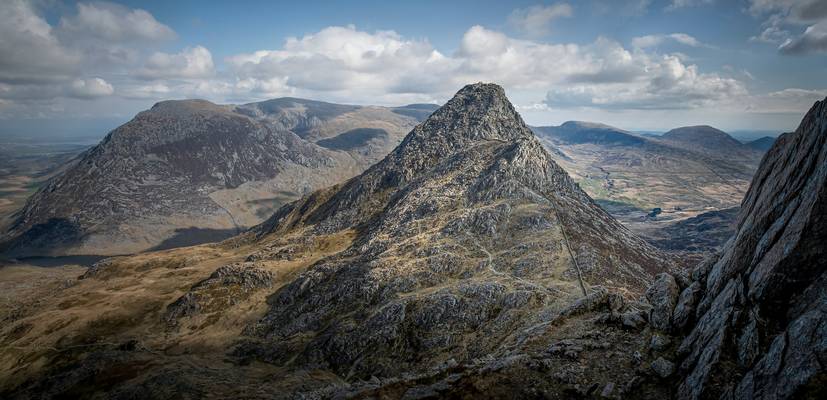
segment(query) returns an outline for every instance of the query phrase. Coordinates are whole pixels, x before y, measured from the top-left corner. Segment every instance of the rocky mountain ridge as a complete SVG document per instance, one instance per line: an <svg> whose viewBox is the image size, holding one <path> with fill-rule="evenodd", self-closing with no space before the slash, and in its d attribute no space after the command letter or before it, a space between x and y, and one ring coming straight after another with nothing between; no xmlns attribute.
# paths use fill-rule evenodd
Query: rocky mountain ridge
<svg viewBox="0 0 827 400"><path fill-rule="evenodd" d="M94 375L111 382L106 396L151 398L180 393L279 398L301 395L326 398L358 388L361 381L403 379L420 374L429 375L434 366L485 365L537 345L536 341L574 317L608 307L614 312L604 323L637 329L645 323L645 305L637 301L655 274L673 268L666 257L627 230L592 201L551 158L496 84L474 84L466 87L416 128L383 160L347 182L314 192L285 206L253 230L222 243L107 259L95 265L53 299L64 307L59 315L52 315L53 301L11 319L0 366L11 378L0 390L10 398L40 395L101 394ZM17 363L21 356L48 359L46 364ZM255 382L264 375L275 384L264 387ZM126 380L109 374L115 371L128 371ZM572 349L557 349L548 355L558 357Z"/></svg>
<svg viewBox="0 0 827 400"><path fill-rule="evenodd" d="M589 292L594 285L618 285L631 296L642 291L654 274L669 267L669 261L599 208L549 156L496 85L476 84L467 86L410 133L392 153L360 175L335 188L316 193L285 207L251 233L250 241L305 231L312 235L328 235L355 230L354 242L348 250L314 265L276 293L268 314L248 331L258 338L247 342L236 354L279 364L291 356L293 364L324 364L336 371L361 376L397 374L448 357L461 359L494 351L504 341L517 340L522 329L547 322L567 303ZM277 257L284 249L268 249L250 256L257 261ZM501 328L469 331L489 324Z"/></svg>

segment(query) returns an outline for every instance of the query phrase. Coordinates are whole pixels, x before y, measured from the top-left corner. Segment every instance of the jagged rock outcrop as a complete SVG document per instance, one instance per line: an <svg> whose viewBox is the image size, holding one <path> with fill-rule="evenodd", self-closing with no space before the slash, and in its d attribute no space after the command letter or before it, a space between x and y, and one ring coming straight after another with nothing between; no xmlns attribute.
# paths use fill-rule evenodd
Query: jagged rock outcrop
<svg viewBox="0 0 827 400"><path fill-rule="evenodd" d="M525 336L523 330L552 323L568 303L584 295L593 284L624 288L628 297L639 296L655 274L670 267L664 256L635 236L595 204L550 157L505 97L503 89L490 83L468 85L409 134L392 153L364 173L335 188L320 191L282 208L269 220L251 232L247 240L260 241L301 231L313 236L352 230L358 232L350 248L320 261L275 293L267 315L247 330L250 339L242 342L234 354L281 365L322 365L345 376L389 376L450 359L465 360L493 353ZM254 255L251 259L268 260L268 256Z"/></svg>
<svg viewBox="0 0 827 400"><path fill-rule="evenodd" d="M824 394L827 359L827 219L827 100L815 103L796 131L780 136L765 157L742 204L736 233L718 256L699 265L691 274L692 282L682 291L673 314L673 329L686 332L677 351L679 358L677 399L767 399L818 398Z"/></svg>
<svg viewBox="0 0 827 400"><path fill-rule="evenodd" d="M202 313L219 312L226 307L230 307L247 297L253 291L269 287L273 284L275 273L256 267L255 263L245 262L222 266L214 272L206 279L198 283L178 299L169 305L163 318L168 325L177 326L182 318L195 316Z"/></svg>
<svg viewBox="0 0 827 400"><path fill-rule="evenodd" d="M0 251L11 257L77 254L106 255L128 254L149 249L163 249L225 239L259 223L282 205L318 188L333 185L357 174L388 153L427 111L427 107L395 108L352 106L289 98L242 105L218 105L201 100L163 101L113 131L98 145L88 151L74 164L51 180L30 198L9 229L0 236Z"/></svg>
<svg viewBox="0 0 827 400"><path fill-rule="evenodd" d="M653 283L646 291L646 296L652 308L649 318L650 324L657 329L667 331L671 330L671 324L673 311L678 300L679 292L679 287L674 277L668 273L663 273L658 275Z"/></svg>

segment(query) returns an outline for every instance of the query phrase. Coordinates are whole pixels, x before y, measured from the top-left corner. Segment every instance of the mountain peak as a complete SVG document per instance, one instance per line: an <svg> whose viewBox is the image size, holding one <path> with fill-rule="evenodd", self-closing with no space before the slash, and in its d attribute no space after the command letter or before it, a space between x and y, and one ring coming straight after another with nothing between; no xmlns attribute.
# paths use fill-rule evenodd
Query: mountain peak
<svg viewBox="0 0 827 400"><path fill-rule="evenodd" d="M596 122L582 121L571 120L565 122L559 126L563 128L574 129L594 129L609 130L621 132L625 132L627 131L605 124Z"/></svg>
<svg viewBox="0 0 827 400"><path fill-rule="evenodd" d="M696 126L689 126L676 128L669 131L662 135L661 139L684 147L688 146L692 148L702 148L718 152L723 151L728 151L742 150L753 151L727 133L716 128L706 125L700 125Z"/></svg>
<svg viewBox="0 0 827 400"><path fill-rule="evenodd" d="M508 142L529 139L534 136L506 96L503 88L496 84L484 83L468 84L460 90L443 106L438 109L424 122L415 128L406 138L398 149L400 154L412 151L426 151L431 156L440 157L477 142L493 141Z"/></svg>
<svg viewBox="0 0 827 400"><path fill-rule="evenodd" d="M185 99L183 100L166 100L155 103L148 112L161 113L178 116L197 113L225 113L229 112L228 107L213 103L207 100L199 99Z"/></svg>
<svg viewBox="0 0 827 400"><path fill-rule="evenodd" d="M708 125L698 125L696 126L686 126L673 129L665 133L662 137L671 139L680 140L711 139L718 139L729 140L733 142L738 142L725 132Z"/></svg>

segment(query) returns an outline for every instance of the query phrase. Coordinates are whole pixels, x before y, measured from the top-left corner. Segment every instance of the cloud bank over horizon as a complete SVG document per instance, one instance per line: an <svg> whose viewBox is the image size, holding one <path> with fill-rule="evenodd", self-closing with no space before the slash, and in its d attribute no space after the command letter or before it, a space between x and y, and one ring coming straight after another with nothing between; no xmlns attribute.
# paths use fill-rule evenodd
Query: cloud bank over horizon
<svg viewBox="0 0 827 400"><path fill-rule="evenodd" d="M182 45L182 34L146 10L106 2L80 3L65 7L66 12L50 22L41 3L12 0L0 4L0 119L39 119L77 117L91 104L106 103L108 115L132 116L149 102L173 98L202 98L221 103L241 103L286 96L359 104L394 105L419 102L441 103L467 82L488 81L502 84L530 122L556 121L568 115L608 122L650 120L629 128L668 127L703 114L732 120L754 118L759 121L787 114L794 120L813 103L827 95L827 83L822 81L798 86L758 85L748 66L711 66L710 57L727 49L687 31L651 31L621 40L602 32L578 42L557 39L555 25L595 11L565 2L513 8L498 27L472 23L457 37L440 39L453 45L437 47L430 38L404 35L394 30L364 29L352 24L333 25L272 41L273 46L252 51L211 51L209 42L194 37ZM745 45L777 46L775 57L822 58L827 46L827 8L821 0L752 0L743 10L744 18L755 20L756 36L742 38ZM675 1L663 7L664 14L715 6L712 1ZM640 14L654 7L648 0L626 5ZM795 34L795 26L805 30Z"/></svg>

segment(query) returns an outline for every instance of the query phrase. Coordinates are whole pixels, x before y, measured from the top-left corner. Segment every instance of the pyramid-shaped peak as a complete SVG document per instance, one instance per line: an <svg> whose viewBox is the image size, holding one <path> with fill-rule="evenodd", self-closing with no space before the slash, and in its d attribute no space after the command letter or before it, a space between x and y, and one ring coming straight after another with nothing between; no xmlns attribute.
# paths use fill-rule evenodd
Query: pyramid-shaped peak
<svg viewBox="0 0 827 400"><path fill-rule="evenodd" d="M482 101L489 100L502 100L507 101L504 89L499 85L492 83L477 82L479 83L469 84L459 90L454 97L454 99L461 98L468 98L477 99Z"/></svg>
<svg viewBox="0 0 827 400"><path fill-rule="evenodd" d="M410 133L401 147L417 146L427 142L429 147L438 142L457 148L472 142L492 140L509 142L531 138L533 135L507 97L503 88L499 85L488 83L476 83L467 85L457 92L447 103L432 114L429 118Z"/></svg>

